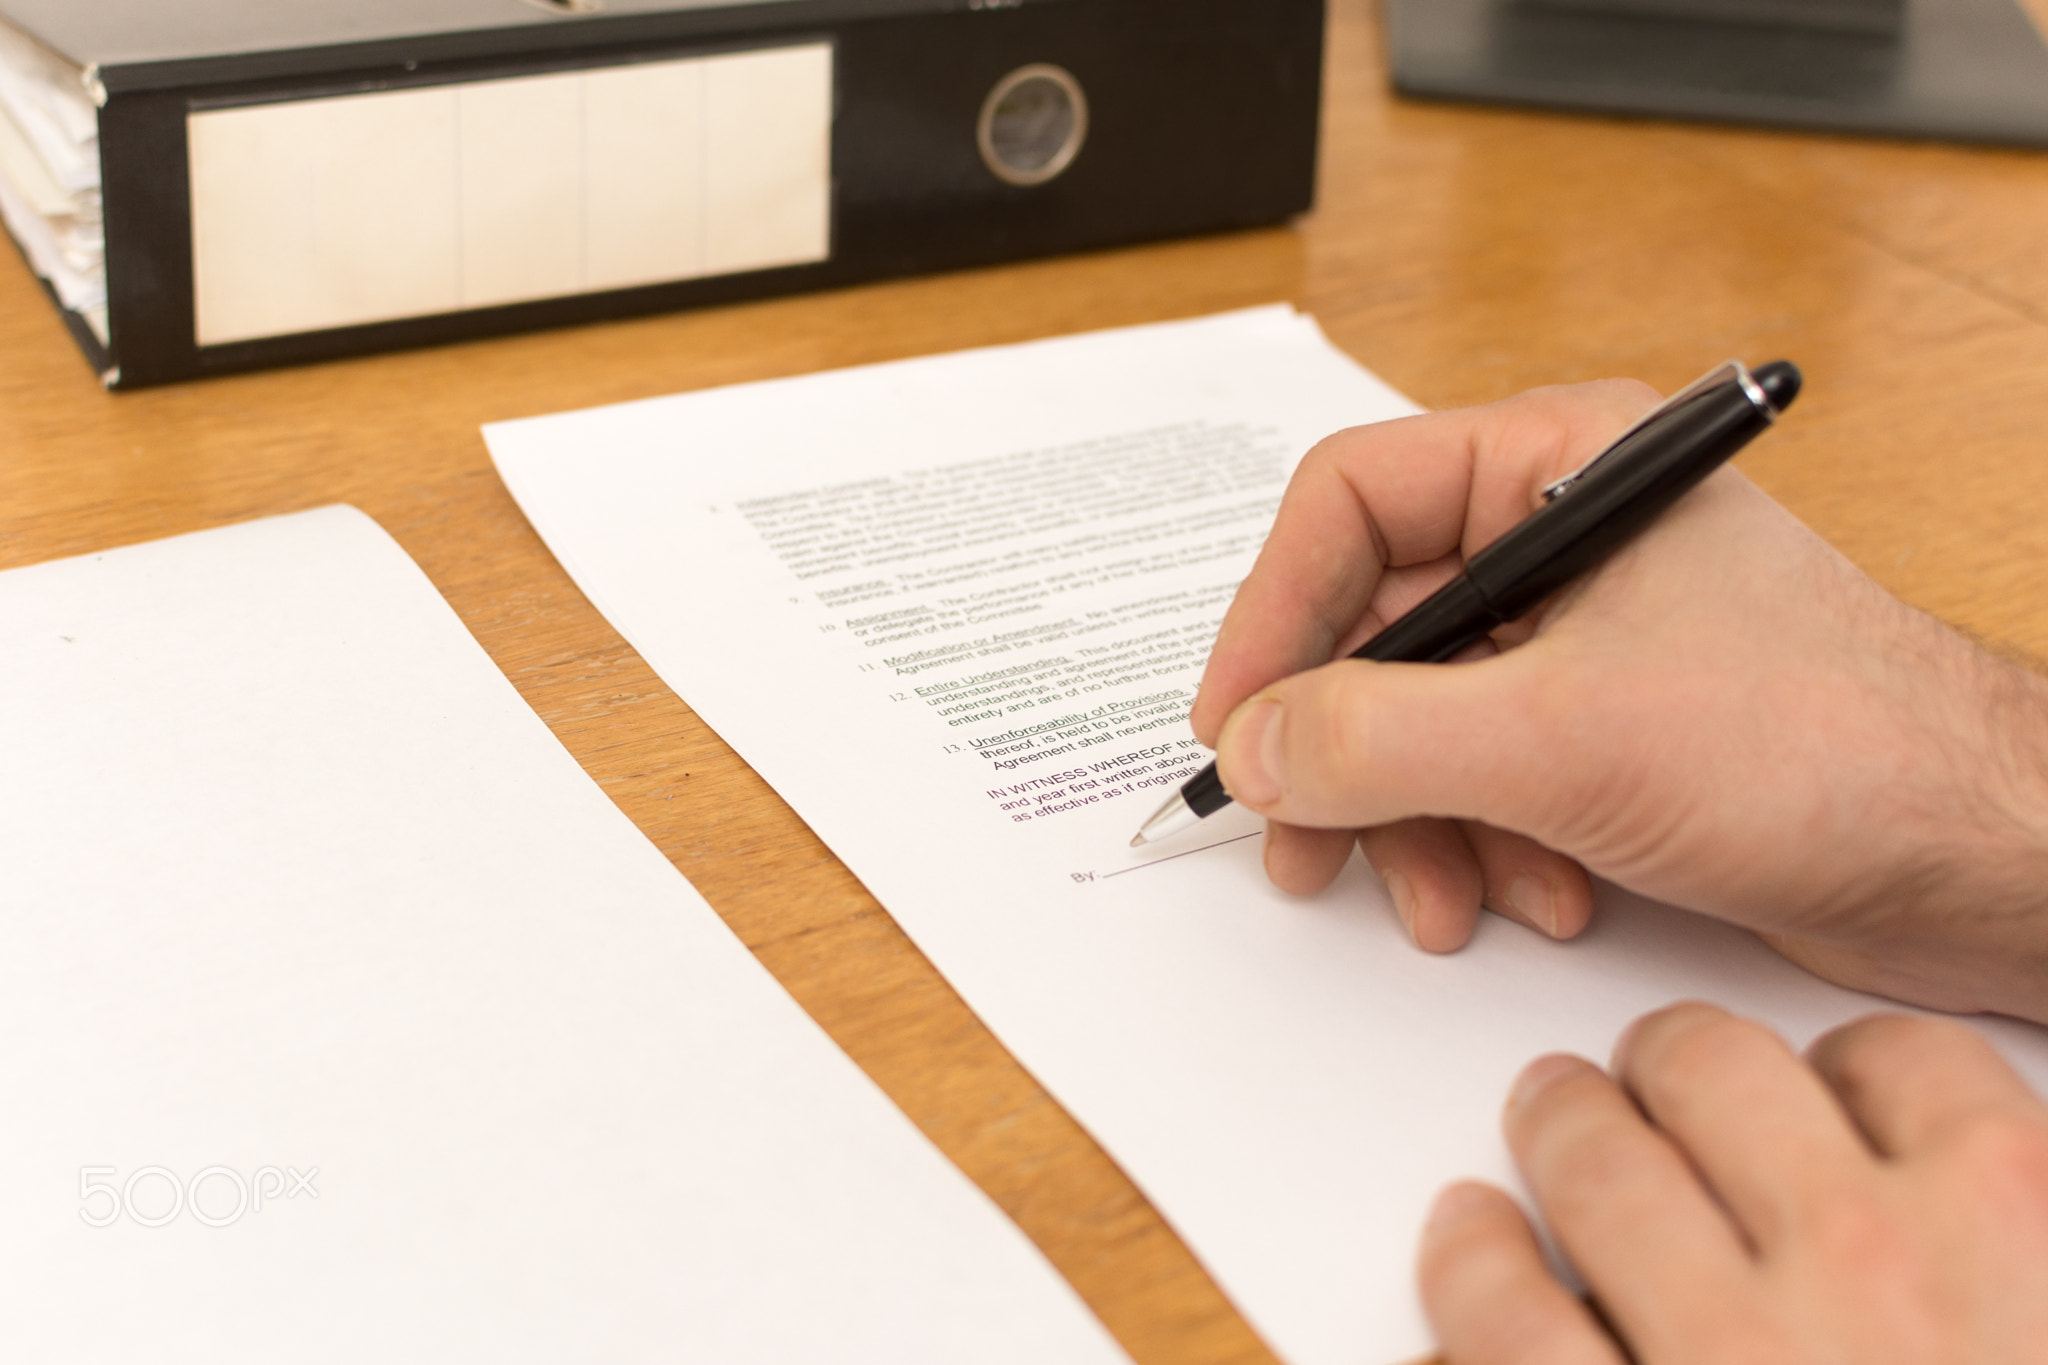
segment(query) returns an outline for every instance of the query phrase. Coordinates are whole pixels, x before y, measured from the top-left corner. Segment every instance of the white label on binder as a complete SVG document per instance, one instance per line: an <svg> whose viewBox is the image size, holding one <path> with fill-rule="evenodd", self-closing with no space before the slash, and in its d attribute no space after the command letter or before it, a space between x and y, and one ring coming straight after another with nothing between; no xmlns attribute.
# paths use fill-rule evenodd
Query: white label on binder
<svg viewBox="0 0 2048 1365"><path fill-rule="evenodd" d="M830 256L830 142L834 51L823 43L574 72L203 111L188 116L197 342L204 346L599 291L822 261Z"/></svg>

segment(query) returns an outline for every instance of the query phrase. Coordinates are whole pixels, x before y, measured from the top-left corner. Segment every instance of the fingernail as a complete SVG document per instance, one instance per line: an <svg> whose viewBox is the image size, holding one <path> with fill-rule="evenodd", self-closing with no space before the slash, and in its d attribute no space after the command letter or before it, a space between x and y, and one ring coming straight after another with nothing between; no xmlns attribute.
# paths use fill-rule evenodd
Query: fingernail
<svg viewBox="0 0 2048 1365"><path fill-rule="evenodd" d="M1233 799L1254 809L1273 805L1282 795L1277 775L1281 766L1281 704L1275 699L1256 701L1245 710L1224 740L1228 753L1228 789Z"/></svg>
<svg viewBox="0 0 2048 1365"><path fill-rule="evenodd" d="M1557 915L1554 890L1547 881L1532 874L1523 874L1513 879L1506 892L1507 903L1515 913L1553 938L1557 937Z"/></svg>
<svg viewBox="0 0 2048 1365"><path fill-rule="evenodd" d="M1553 1085L1568 1076L1576 1074L1589 1065L1581 1059L1567 1054L1554 1054L1540 1058L1525 1068L1515 1083L1509 1099L1510 1109L1521 1109L1531 1104Z"/></svg>
<svg viewBox="0 0 2048 1365"><path fill-rule="evenodd" d="M1390 871L1382 874L1382 880L1406 931L1412 939L1415 935L1416 899L1414 889L1408 878L1398 871Z"/></svg>
<svg viewBox="0 0 2048 1365"><path fill-rule="evenodd" d="M1426 1218L1424 1231L1426 1236L1434 1236L1450 1229L1479 1213L1489 1205L1493 1193L1485 1186L1471 1182L1461 1182L1445 1188L1436 1196Z"/></svg>

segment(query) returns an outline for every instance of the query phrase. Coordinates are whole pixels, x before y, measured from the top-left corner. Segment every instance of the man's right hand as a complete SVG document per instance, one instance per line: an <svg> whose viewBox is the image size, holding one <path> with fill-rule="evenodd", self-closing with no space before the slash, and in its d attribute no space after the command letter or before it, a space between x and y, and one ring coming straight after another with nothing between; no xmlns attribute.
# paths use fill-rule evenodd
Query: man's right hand
<svg viewBox="0 0 2048 1365"><path fill-rule="evenodd" d="M1283 888L1305 893L1328 883L1358 840L1421 946L1443 952L1463 945L1483 904L1562 939L1581 930L1591 912L1588 871L1648 895L1754 929L1790 958L1835 981L1942 1009L2003 1012L2048 1022L2048 681L1993 656L1891 597L1739 474L1720 471L1606 565L1463 662L1446 667L1362 662L1343 657L1540 504L1541 489L1585 460L1656 401L1641 385L1615 382L1533 392L1489 407L1429 415L1340 433L1308 455L1286 495L1272 535L1226 618L1193 718L1234 799L1269 818L1268 871Z"/></svg>

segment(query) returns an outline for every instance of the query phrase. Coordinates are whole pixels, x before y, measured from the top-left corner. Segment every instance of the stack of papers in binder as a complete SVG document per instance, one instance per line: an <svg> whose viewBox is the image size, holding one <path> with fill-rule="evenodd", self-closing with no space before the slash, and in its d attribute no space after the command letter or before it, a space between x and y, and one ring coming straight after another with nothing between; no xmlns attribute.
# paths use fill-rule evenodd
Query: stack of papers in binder
<svg viewBox="0 0 2048 1365"><path fill-rule="evenodd" d="M97 117L86 91L84 72L0 23L0 215L35 269L65 308L82 317L104 346L109 339Z"/></svg>

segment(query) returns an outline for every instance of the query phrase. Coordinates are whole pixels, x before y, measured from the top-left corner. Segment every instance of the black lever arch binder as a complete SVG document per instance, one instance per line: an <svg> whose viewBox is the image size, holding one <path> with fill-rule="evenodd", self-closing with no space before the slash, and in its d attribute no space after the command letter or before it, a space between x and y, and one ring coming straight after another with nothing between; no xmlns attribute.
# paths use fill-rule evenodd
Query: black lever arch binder
<svg viewBox="0 0 2048 1365"><path fill-rule="evenodd" d="M1313 203L1324 18L1324 0L170 0L0 0L0 36L15 44L14 81L27 61L96 118L98 186L75 195L66 231L99 217L104 307L58 307L106 384L118 388L1282 221ZM33 264L27 236L43 231L18 190L4 204Z"/></svg>

